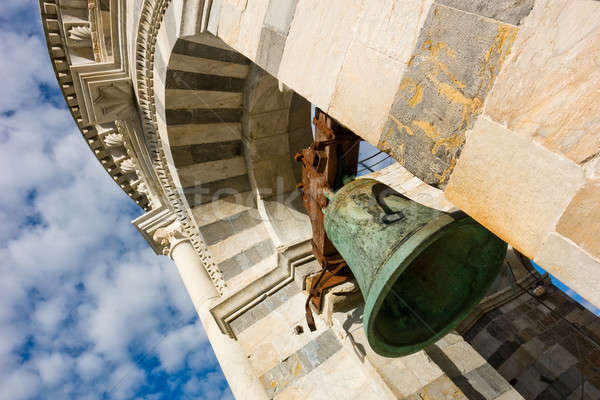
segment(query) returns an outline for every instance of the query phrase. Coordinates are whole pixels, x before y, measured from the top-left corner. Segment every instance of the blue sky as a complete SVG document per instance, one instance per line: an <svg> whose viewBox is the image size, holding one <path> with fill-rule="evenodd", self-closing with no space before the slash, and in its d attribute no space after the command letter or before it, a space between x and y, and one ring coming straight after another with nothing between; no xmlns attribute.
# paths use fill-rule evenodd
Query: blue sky
<svg viewBox="0 0 600 400"><path fill-rule="evenodd" d="M0 399L229 399L231 395L175 267L166 257L155 255L129 222L142 212L114 183L89 150L66 109L53 74L42 35L37 0L2 0L0 11L0 73L3 78L0 94L0 268Z"/></svg>

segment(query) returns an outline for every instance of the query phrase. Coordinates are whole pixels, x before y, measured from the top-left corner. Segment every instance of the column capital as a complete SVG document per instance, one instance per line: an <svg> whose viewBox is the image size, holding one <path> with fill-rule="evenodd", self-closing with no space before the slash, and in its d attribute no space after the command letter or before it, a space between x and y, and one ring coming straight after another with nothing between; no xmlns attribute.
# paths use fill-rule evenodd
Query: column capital
<svg viewBox="0 0 600 400"><path fill-rule="evenodd" d="M165 248L168 244L168 238L164 237L167 233L164 230L156 236L154 235L159 229L180 230L182 236L183 234L182 228L177 228L174 224L177 220L175 215L171 210L164 206L155 208L132 221L133 224L155 252L157 254L164 254ZM167 240L165 245L160 244L163 240Z"/></svg>
<svg viewBox="0 0 600 400"><path fill-rule="evenodd" d="M179 221L175 221L170 224L164 227L158 228L153 234L152 238L158 245L162 247L162 255L168 255L172 260L172 253L175 247L182 242L189 241L189 239L186 234L185 234Z"/></svg>

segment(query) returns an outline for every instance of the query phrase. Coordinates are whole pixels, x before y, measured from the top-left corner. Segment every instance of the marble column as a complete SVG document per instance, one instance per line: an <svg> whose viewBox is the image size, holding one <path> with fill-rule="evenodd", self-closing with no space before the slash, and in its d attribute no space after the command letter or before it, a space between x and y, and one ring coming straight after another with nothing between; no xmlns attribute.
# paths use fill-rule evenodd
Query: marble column
<svg viewBox="0 0 600 400"><path fill-rule="evenodd" d="M255 374L244 352L239 343L222 333L209 310L210 306L219 296L206 270L191 243L184 234L177 220L166 227L157 229L153 236L154 240L163 246L163 254L168 255L175 263L181 277L205 330L210 343L233 393L237 399L267 399L266 393Z"/></svg>

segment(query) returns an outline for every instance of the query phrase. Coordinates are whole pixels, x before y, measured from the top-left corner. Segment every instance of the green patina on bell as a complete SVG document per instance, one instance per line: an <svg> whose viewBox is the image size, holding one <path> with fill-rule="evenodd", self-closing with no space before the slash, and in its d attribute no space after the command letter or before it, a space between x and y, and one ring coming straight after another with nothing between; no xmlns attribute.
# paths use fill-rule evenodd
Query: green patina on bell
<svg viewBox="0 0 600 400"><path fill-rule="evenodd" d="M370 345L377 354L389 357L411 354L437 341L456 326L480 301L498 274L506 253L507 244L463 213L447 213L424 206L405 197L384 184L372 179L358 179L347 184L334 195L324 211L324 224L327 235L350 267L365 297L364 328Z"/></svg>

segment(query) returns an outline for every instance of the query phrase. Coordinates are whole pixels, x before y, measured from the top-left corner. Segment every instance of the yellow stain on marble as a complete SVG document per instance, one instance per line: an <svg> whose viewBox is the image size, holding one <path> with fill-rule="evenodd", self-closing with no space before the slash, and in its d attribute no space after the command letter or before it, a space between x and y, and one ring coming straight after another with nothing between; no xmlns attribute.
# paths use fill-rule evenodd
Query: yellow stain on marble
<svg viewBox="0 0 600 400"><path fill-rule="evenodd" d="M423 100L423 88L421 84L417 84L416 82L409 78L404 78L401 82L399 88L398 86L398 91L406 91L413 94L412 95L411 99L409 99L408 103L411 108L413 108Z"/></svg>
<svg viewBox="0 0 600 400"><path fill-rule="evenodd" d="M449 176L453 170L456 165L456 156L453 156L450 161L450 163L448 167L440 174L435 174L433 175L437 178L439 182L444 182Z"/></svg>
<svg viewBox="0 0 600 400"><path fill-rule="evenodd" d="M403 123L390 113L389 116L396 125L400 131L405 130L410 136L414 135L414 132L410 127ZM386 133L386 137L389 137L392 133L392 128L390 127Z"/></svg>
<svg viewBox="0 0 600 400"><path fill-rule="evenodd" d="M397 148L396 160L402 165L404 165L404 143L400 143Z"/></svg>
<svg viewBox="0 0 600 400"><path fill-rule="evenodd" d="M423 88L421 84L417 84L415 87L415 92L413 96L409 99L408 104L411 108L413 108L417 105L422 102L423 98Z"/></svg>
<svg viewBox="0 0 600 400"><path fill-rule="evenodd" d="M455 50L449 48L447 44L443 42L439 42L433 43L432 39L427 39L423 44L421 48L423 50L427 50L431 53L424 57L435 66L433 74L436 78L441 71L461 89L466 87L466 85L454 76L449 70L446 64L439 60L438 56L439 52L443 49L446 55L451 58L456 59L457 54Z"/></svg>
<svg viewBox="0 0 600 400"><path fill-rule="evenodd" d="M426 0L422 0L421 3L418 19L417 26L420 26L421 19L423 15L424 7ZM416 29L414 30L413 39L410 48L414 49L415 46L417 41L417 37L419 30L420 29ZM409 62L409 64L412 60L412 56Z"/></svg>
<svg viewBox="0 0 600 400"><path fill-rule="evenodd" d="M434 145L431 150L431 154L435 154L439 148L443 146L449 149L457 148L461 146L464 141L464 132L457 135L453 135L449 137L442 138L440 133L436 130L432 123L425 121L417 120L413 120L411 124L421 129L428 137L434 141Z"/></svg>
<svg viewBox="0 0 600 400"><path fill-rule="evenodd" d="M483 85L486 80L482 79L479 87L477 93L481 95L487 94L491 88L494 81L495 77L499 72L507 56L509 55L518 31L518 28L504 24L499 24L497 33L491 45L484 55L482 68L481 69L481 74L484 75L486 71L489 72L489 78L487 81L487 85L482 94ZM499 60L495 63L491 63L491 56L495 53L499 56Z"/></svg>
<svg viewBox="0 0 600 400"><path fill-rule="evenodd" d="M451 102L466 105L470 105L473 103L473 99L467 98L463 93L452 86L443 82L439 82L438 86L440 93L447 97Z"/></svg>
<svg viewBox="0 0 600 400"><path fill-rule="evenodd" d="M462 119L459 125L461 129L466 129L470 126L472 114L476 114L481 108L483 103L481 99L477 97L471 98L466 97L461 91L446 83L437 81L439 91L449 100L454 103L463 105L462 114Z"/></svg>
<svg viewBox="0 0 600 400"><path fill-rule="evenodd" d="M302 373L303 369L301 363L298 362L294 372L294 374L297 378Z"/></svg>
<svg viewBox="0 0 600 400"><path fill-rule="evenodd" d="M429 137L434 140L439 139L440 135L435 128L431 122L418 120L413 120L411 124L419 128Z"/></svg>

